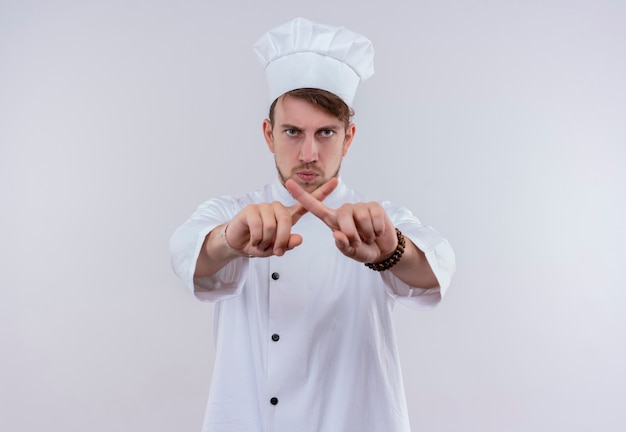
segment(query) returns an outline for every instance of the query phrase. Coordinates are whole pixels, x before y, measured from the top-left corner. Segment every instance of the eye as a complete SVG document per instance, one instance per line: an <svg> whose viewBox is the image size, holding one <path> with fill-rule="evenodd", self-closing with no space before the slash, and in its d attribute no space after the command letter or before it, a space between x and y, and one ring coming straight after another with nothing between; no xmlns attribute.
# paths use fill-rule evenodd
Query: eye
<svg viewBox="0 0 626 432"><path fill-rule="evenodd" d="M327 138L333 136L335 132L333 130L327 129L328 130L324 130L320 131L321 136Z"/></svg>
<svg viewBox="0 0 626 432"><path fill-rule="evenodd" d="M294 137L297 136L299 131L297 129L291 128L285 130L286 135L290 137Z"/></svg>

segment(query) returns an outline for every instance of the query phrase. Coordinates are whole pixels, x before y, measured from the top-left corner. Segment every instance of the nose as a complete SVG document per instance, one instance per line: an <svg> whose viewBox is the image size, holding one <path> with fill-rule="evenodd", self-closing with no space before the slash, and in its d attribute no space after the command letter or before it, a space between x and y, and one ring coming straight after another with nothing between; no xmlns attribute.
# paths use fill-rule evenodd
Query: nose
<svg viewBox="0 0 626 432"><path fill-rule="evenodd" d="M316 162L318 158L318 151L317 144L315 140L314 136L305 136L302 143L300 150L299 158L301 162L306 163Z"/></svg>

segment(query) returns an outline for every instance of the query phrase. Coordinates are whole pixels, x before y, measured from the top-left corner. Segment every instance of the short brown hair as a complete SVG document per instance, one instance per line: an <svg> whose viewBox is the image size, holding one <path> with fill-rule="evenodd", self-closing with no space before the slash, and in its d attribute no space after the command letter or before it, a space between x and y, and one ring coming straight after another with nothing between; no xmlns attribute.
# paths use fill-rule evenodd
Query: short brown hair
<svg viewBox="0 0 626 432"><path fill-rule="evenodd" d="M274 112L276 104L281 97L288 96L304 100L320 108L323 112L336 117L343 122L346 128L349 126L351 118L354 114L354 110L347 105L339 96L325 90L314 88L299 88L285 93L274 101L271 105L269 111L269 120L273 127L274 123Z"/></svg>

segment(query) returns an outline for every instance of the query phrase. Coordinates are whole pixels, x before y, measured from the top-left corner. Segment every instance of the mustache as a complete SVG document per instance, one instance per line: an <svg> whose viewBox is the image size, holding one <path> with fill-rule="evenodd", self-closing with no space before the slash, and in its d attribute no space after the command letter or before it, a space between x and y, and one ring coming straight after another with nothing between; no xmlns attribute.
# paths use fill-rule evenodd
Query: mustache
<svg viewBox="0 0 626 432"><path fill-rule="evenodd" d="M313 164L307 163L298 166L292 169L292 174L294 174L301 171L310 171L315 173L321 175L323 174L323 170Z"/></svg>

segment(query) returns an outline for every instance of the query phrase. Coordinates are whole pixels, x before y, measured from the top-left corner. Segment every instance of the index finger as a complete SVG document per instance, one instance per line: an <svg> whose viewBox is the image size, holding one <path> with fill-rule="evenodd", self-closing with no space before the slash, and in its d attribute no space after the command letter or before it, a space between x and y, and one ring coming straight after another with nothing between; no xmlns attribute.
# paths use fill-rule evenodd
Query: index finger
<svg viewBox="0 0 626 432"><path fill-rule="evenodd" d="M311 194L313 198L321 202L332 193L337 186L338 185L338 181L336 177L333 177L319 187ZM300 202L291 207L292 211L292 226L298 221L300 217L307 213L308 211Z"/></svg>
<svg viewBox="0 0 626 432"><path fill-rule="evenodd" d="M339 228L334 215L334 211L325 206L321 201L311 194L307 192L293 180L290 179L285 182L285 186L291 194L302 206L305 210L311 213L323 221L326 225L335 230Z"/></svg>

